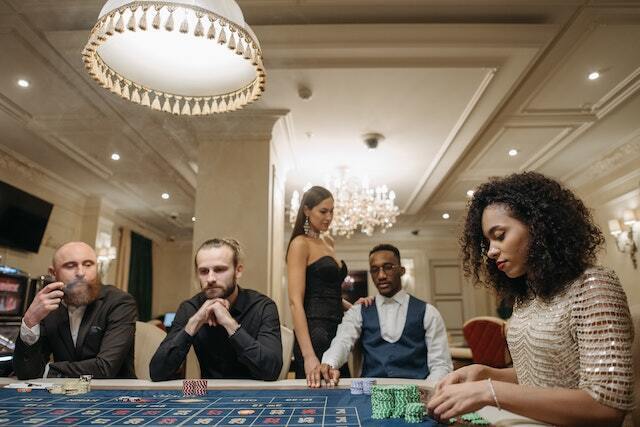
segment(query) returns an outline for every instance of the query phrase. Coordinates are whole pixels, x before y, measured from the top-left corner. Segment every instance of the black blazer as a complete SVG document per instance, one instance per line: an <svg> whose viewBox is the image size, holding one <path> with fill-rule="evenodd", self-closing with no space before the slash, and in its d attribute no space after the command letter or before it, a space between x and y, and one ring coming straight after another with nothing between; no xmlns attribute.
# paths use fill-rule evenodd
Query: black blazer
<svg viewBox="0 0 640 427"><path fill-rule="evenodd" d="M137 307L134 298L129 294L109 285L102 285L98 299L87 307L81 322L75 347L72 339L67 308L62 305L46 317L40 324L40 339L31 346L26 345L18 335L13 361L15 373L19 379L41 378L52 353L54 362L50 364L49 377L77 377L84 374L89 374L96 378L135 378L134 357L135 324L137 317Z"/></svg>

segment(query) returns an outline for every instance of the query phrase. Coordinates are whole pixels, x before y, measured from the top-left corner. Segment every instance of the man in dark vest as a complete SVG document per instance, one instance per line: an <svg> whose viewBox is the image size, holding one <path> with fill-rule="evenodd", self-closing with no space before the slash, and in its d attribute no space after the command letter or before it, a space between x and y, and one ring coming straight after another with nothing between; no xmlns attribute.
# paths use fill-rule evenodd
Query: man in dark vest
<svg viewBox="0 0 640 427"><path fill-rule="evenodd" d="M373 248L369 254L370 273L379 293L372 304L356 304L346 312L329 349L322 355L322 362L310 375L310 387L320 387L323 380L329 385L336 385L340 375L339 368L345 363L354 344L360 337L364 356L362 377L379 378L402 378L438 380L451 372L453 368L447 341L447 334L442 317L435 307L410 295L402 289L401 278L406 269L401 265L400 252L396 247L388 244L382 244Z"/></svg>

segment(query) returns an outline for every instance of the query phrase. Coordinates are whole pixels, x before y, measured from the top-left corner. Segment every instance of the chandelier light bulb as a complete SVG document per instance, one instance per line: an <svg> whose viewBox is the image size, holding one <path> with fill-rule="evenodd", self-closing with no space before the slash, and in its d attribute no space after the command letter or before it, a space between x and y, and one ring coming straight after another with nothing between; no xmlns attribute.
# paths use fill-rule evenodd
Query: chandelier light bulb
<svg viewBox="0 0 640 427"><path fill-rule="evenodd" d="M592 81L595 80L596 80L600 77L600 73L596 71L594 71L588 74L588 79Z"/></svg>
<svg viewBox="0 0 640 427"><path fill-rule="evenodd" d="M475 191L473 190L469 190L466 192L467 196L467 197L472 198L474 195Z"/></svg>
<svg viewBox="0 0 640 427"><path fill-rule="evenodd" d="M114 153L111 155L111 159L115 161L121 160L119 159L121 158L120 155L118 153Z"/></svg>
<svg viewBox="0 0 640 427"><path fill-rule="evenodd" d="M169 193L168 193L164 192L166 193L162 193L161 197L163 198L161 199L168 200L170 197Z"/></svg>
<svg viewBox="0 0 640 427"><path fill-rule="evenodd" d="M450 214L448 213L443 213L442 216L443 220L444 218L445 220L450 219Z"/></svg>
<svg viewBox="0 0 640 427"><path fill-rule="evenodd" d="M235 0L191 0L187 2L151 0L107 0L82 52L85 68L92 78L107 90L132 102L160 111L181 115L205 115L236 110L258 99L264 90L266 76L262 60L262 52L257 38L245 21L241 10Z"/></svg>
<svg viewBox="0 0 640 427"><path fill-rule="evenodd" d="M17 82L18 86L22 87L23 88L27 88L30 86L30 82L28 80L24 79L19 79Z"/></svg>
<svg viewBox="0 0 640 427"><path fill-rule="evenodd" d="M519 151L517 149L513 148L508 151L509 156L514 157L518 155L519 153Z"/></svg>
<svg viewBox="0 0 640 427"><path fill-rule="evenodd" d="M376 231L384 232L394 224L399 213L399 209L394 202L396 195L394 191L390 191L386 185L369 187L368 179L361 180L349 174L347 168L340 168L339 172L327 178L325 186L334 196L334 211L333 220L330 226L330 232L334 235L344 236L350 238L358 228L363 233L370 236ZM292 226L295 224L297 213L301 203L300 198L302 197L298 191L294 191L291 199L289 215L289 220ZM308 184L304 191L312 186Z"/></svg>

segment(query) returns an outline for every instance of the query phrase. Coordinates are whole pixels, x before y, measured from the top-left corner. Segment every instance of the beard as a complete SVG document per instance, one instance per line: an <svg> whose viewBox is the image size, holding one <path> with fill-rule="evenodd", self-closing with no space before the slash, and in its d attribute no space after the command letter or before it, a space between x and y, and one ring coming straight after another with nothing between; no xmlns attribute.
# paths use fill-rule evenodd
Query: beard
<svg viewBox="0 0 640 427"><path fill-rule="evenodd" d="M215 285L207 285L203 290L208 300L217 298L222 299L226 299L233 294L237 286L236 276L235 273L233 279L230 284L223 284L219 283Z"/></svg>
<svg viewBox="0 0 640 427"><path fill-rule="evenodd" d="M90 282L83 279L78 279L65 284L65 288L63 290L64 294L64 298L63 298L67 305L76 306L85 306L90 304L95 301L98 297L101 286L100 282L97 278L94 282Z"/></svg>

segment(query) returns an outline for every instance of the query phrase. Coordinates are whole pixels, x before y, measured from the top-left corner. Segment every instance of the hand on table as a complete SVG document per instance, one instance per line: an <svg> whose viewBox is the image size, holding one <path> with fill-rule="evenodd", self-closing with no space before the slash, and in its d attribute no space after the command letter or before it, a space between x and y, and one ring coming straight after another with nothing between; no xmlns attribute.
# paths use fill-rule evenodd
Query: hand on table
<svg viewBox="0 0 640 427"><path fill-rule="evenodd" d="M463 414L476 411L492 403L493 399L490 388L486 380L469 382L445 384L439 387L429 401L427 407L429 415L438 421L443 420L447 420L453 417Z"/></svg>
<svg viewBox="0 0 640 427"><path fill-rule="evenodd" d="M322 385L323 380L328 387L333 387L338 385L340 374L339 370L332 368L330 365L322 363L324 364L318 364L307 376L307 383L309 387L314 388L320 388Z"/></svg>
<svg viewBox="0 0 640 427"><path fill-rule="evenodd" d="M62 290L64 287L64 282L53 282L44 287L36 296L23 317L24 322L29 329L38 324L52 312L58 308L64 295Z"/></svg>

